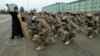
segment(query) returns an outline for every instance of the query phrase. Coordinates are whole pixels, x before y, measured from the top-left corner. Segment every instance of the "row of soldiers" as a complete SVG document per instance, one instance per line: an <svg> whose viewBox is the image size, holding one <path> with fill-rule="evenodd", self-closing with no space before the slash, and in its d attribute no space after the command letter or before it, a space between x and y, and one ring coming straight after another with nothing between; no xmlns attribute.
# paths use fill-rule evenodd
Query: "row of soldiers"
<svg viewBox="0 0 100 56"><path fill-rule="evenodd" d="M73 37L75 37L77 33L82 32L83 27L86 28L87 28L87 35L90 39L91 38L97 35L99 31L100 34L100 20L99 16L97 16L92 14L80 13L74 14L76 13L70 13L68 12L64 13L60 13L60 12L55 14L49 13L43 12L45 13L33 13L29 14L30 19L27 20L27 28L29 32L32 37L32 40L38 45L36 49L37 50L41 50L45 48L45 46L51 43L56 43L56 39L59 37L61 37L64 44L66 45L70 44L70 43L73 39Z"/></svg>

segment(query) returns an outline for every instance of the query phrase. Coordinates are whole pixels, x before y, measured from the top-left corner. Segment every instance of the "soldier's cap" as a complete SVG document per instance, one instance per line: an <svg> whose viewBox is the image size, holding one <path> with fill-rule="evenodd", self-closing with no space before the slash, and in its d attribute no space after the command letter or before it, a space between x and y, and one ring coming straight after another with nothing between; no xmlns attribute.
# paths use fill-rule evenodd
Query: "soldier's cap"
<svg viewBox="0 0 100 56"><path fill-rule="evenodd" d="M65 16L61 19L64 20L65 20L69 17L67 16Z"/></svg>
<svg viewBox="0 0 100 56"><path fill-rule="evenodd" d="M88 17L92 17L94 15L90 13L86 15Z"/></svg>
<svg viewBox="0 0 100 56"><path fill-rule="evenodd" d="M34 16L33 15L32 20L34 20L38 17L36 16Z"/></svg>

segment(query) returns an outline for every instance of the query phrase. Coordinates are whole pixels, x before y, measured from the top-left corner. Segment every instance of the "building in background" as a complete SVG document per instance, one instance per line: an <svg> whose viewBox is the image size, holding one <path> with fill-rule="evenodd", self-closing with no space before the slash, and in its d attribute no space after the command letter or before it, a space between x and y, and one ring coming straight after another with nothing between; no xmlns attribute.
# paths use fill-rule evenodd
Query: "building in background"
<svg viewBox="0 0 100 56"><path fill-rule="evenodd" d="M100 12L100 0L77 0L79 1L75 1L70 3L56 3L42 8L42 11L45 12L57 13L58 12L71 12L75 13L80 12Z"/></svg>
<svg viewBox="0 0 100 56"><path fill-rule="evenodd" d="M55 13L60 12L64 12L65 11L65 7L66 3L63 3L59 2L61 3L56 3L42 8L42 11L45 12L51 12Z"/></svg>

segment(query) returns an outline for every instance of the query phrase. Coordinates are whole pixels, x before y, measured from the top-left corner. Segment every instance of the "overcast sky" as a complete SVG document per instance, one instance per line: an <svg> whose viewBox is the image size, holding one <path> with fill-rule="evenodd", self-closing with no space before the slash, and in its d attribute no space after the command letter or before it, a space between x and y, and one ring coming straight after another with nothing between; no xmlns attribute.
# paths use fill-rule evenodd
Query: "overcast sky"
<svg viewBox="0 0 100 56"><path fill-rule="evenodd" d="M26 10L34 9L35 7L39 12L42 8L42 7L53 4L59 2L70 3L68 2L76 1L76 0L0 0L0 11L2 9L6 9L6 8L5 4L8 3L8 4L11 3L17 4L19 8L20 7L23 6L25 9ZM28 9L27 6L27 1L28 1Z"/></svg>

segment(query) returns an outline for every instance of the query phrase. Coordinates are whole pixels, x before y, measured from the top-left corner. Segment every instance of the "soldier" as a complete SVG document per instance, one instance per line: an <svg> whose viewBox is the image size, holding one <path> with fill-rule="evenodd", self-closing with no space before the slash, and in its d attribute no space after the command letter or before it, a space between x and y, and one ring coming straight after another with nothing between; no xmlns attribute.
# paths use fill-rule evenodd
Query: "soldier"
<svg viewBox="0 0 100 56"><path fill-rule="evenodd" d="M29 34L33 36L34 35L34 31L36 27L37 22L36 21L37 17L35 13L31 13L31 16L29 16L28 25L27 24Z"/></svg>
<svg viewBox="0 0 100 56"><path fill-rule="evenodd" d="M77 33L81 31L79 25L80 27L80 23L78 18L77 17L77 13L76 15L74 14L69 15L71 16L70 19L71 19L70 22L72 26L72 29Z"/></svg>
<svg viewBox="0 0 100 56"><path fill-rule="evenodd" d="M61 22L62 26L59 31L60 31L63 36L61 37L63 37L63 41L65 45L68 45L70 43L69 38L69 27L68 29L69 26L68 21L65 19L69 19L65 17L63 18L62 19L62 24Z"/></svg>
<svg viewBox="0 0 100 56"><path fill-rule="evenodd" d="M68 13L62 18L63 26L63 31L61 32L64 32L65 36L66 36L64 42L65 40L65 44L68 45L73 38L74 36L75 38L75 31L78 30L79 30L79 26L71 20L73 19L73 18L70 13Z"/></svg>
<svg viewBox="0 0 100 56"><path fill-rule="evenodd" d="M53 43L55 43L55 38L58 37L59 32L58 31L61 25L61 20L57 17L58 16L54 14L52 15L47 19L51 19L47 21L49 22L48 23L50 26L52 35L51 40L52 38Z"/></svg>
<svg viewBox="0 0 100 56"><path fill-rule="evenodd" d="M43 41L42 36L43 32L42 34L42 29L39 24L39 20L37 24L38 25L34 25L38 27L34 28L33 28L32 32L34 33L32 40L39 46L35 49L37 50L40 50L44 48L44 39Z"/></svg>
<svg viewBox="0 0 100 56"><path fill-rule="evenodd" d="M97 21L97 27L96 25L97 29L96 32L97 34L100 33L100 19L99 15L95 15L95 18L94 16L96 23Z"/></svg>
<svg viewBox="0 0 100 56"><path fill-rule="evenodd" d="M50 42L53 41L51 38L50 36L49 38L49 33L51 32L50 27L48 24L44 19L40 18L39 20L38 18L38 29L41 31L38 31L38 35L34 35L33 39L34 41L37 40L37 44L39 45L36 49L36 50L40 50L44 48L45 46L45 44L49 44L49 40ZM50 40L51 40L52 41L50 41ZM39 43L38 44L38 42L39 42Z"/></svg>
<svg viewBox="0 0 100 56"><path fill-rule="evenodd" d="M96 25L97 27L96 21L94 19L92 14L87 14L87 19L86 23L87 21L88 31L87 29L88 33L87 35L90 37L88 38L92 38L94 36L96 32L94 31L97 29Z"/></svg>
<svg viewBox="0 0 100 56"><path fill-rule="evenodd" d="M98 18L98 27L97 25L98 29L98 33L100 34L100 15Z"/></svg>

